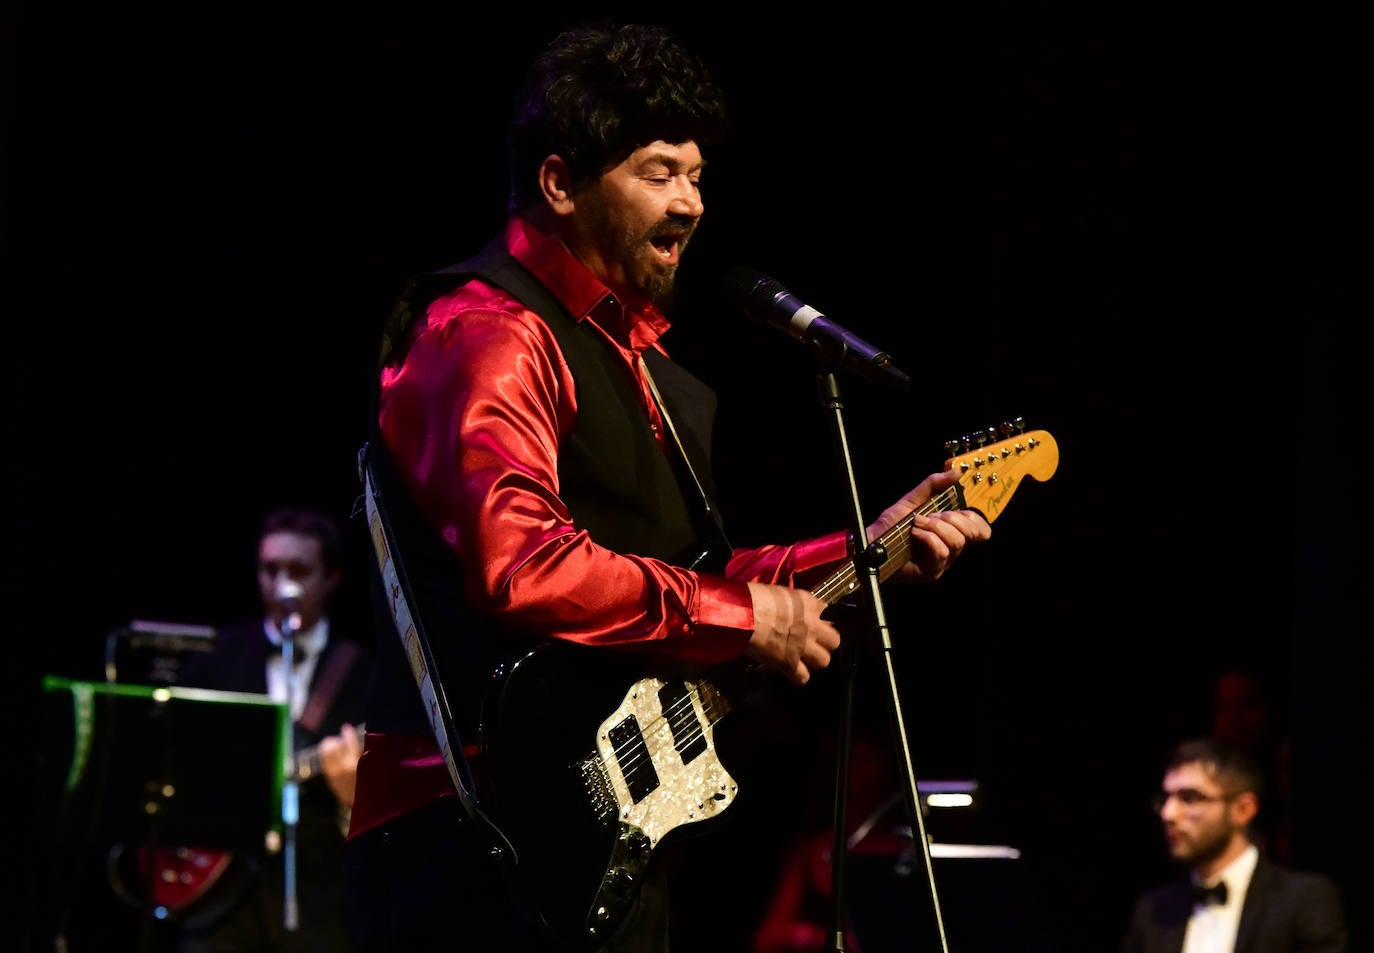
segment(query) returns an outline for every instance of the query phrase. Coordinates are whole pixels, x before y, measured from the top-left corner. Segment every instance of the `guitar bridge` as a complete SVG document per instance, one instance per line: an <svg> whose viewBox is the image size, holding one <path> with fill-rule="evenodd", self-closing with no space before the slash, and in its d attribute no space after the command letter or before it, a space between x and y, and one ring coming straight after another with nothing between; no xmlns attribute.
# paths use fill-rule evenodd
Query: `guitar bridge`
<svg viewBox="0 0 1374 953"><path fill-rule="evenodd" d="M579 763L578 770L588 797L588 802L598 820L604 828L608 828L617 820L618 804L602 759L598 756L592 756Z"/></svg>

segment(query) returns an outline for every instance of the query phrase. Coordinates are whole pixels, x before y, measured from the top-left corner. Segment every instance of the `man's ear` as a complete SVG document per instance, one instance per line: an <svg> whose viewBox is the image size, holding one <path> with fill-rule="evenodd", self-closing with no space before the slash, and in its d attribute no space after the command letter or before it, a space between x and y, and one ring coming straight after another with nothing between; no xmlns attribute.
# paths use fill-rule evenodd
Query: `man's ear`
<svg viewBox="0 0 1374 953"><path fill-rule="evenodd" d="M1238 826L1248 826L1258 813L1259 809L1259 800L1256 792L1244 791L1234 797L1229 805L1233 820Z"/></svg>
<svg viewBox="0 0 1374 953"><path fill-rule="evenodd" d="M547 206L557 215L571 214L573 207L573 186L571 170L566 161L556 154L551 154L544 159L539 168L538 179L541 193Z"/></svg>

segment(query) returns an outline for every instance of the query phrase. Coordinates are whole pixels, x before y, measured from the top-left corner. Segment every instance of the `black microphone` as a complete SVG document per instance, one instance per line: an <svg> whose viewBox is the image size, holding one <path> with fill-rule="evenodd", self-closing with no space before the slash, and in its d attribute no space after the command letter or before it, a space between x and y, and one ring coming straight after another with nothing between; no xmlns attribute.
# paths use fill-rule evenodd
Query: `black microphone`
<svg viewBox="0 0 1374 953"><path fill-rule="evenodd" d="M728 272L726 283L739 307L746 313L775 327L812 348L827 362L845 367L881 384L904 388L909 387L912 379L893 364L889 355L856 336L800 300L777 281L740 265Z"/></svg>
<svg viewBox="0 0 1374 953"><path fill-rule="evenodd" d="M280 628L283 638L291 638L301 630L302 620L300 609L300 601L303 594L303 587L299 582L292 580L283 580L277 586L275 592L275 598L284 614Z"/></svg>

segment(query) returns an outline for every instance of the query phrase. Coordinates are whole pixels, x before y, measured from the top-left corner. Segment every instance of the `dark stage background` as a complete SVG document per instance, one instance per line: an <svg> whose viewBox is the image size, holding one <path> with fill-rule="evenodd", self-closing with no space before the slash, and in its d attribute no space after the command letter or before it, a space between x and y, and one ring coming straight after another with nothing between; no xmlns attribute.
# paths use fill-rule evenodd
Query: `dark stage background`
<svg viewBox="0 0 1374 953"><path fill-rule="evenodd" d="M871 514L945 459L944 441L1016 416L1056 437L1062 459L1051 481L1022 485L993 535L938 586L885 590L895 664L917 777L977 777L990 795L985 828L1023 850L1013 874L956 870L941 885L953 947L974 953L990 919L1008 924L988 948L1097 952L1114 947L1135 891L1168 872L1148 804L1168 744L1206 726L1212 677L1225 660L1256 660L1283 673L1295 743L1295 859L1340 877L1356 927L1367 923L1352 886L1367 825L1352 829L1356 769L1368 752L1368 653L1353 624L1358 433L1342 423L1357 362L1325 297L1344 256L1329 256L1323 217L1337 193L1330 98L1343 61L1307 23L1208 23L1131 5L1001 4L810 17L697 13L664 17L706 55L731 100L733 140L709 159L706 220L683 268L683 311L667 344L722 395L718 467L726 519L740 545L843 526L848 497L808 351L724 303L719 278L733 264L753 266L891 355L918 383L899 396L841 375L851 452L865 509ZM216 624L254 611L254 522L266 508L293 500L349 513L379 324L406 277L473 252L503 221L502 120L518 71L566 18L524 11L299 13L231 7L160 12L41 10L34 3L7 16L5 168L11 559L13 749L30 743L41 673L99 678L106 633L133 618ZM725 843L702 841L701 948L741 952L790 823L829 796L825 786L771 784L772 801L743 808ZM772 757L800 766L826 713L813 699ZM356 568L368 557L355 520Z"/></svg>

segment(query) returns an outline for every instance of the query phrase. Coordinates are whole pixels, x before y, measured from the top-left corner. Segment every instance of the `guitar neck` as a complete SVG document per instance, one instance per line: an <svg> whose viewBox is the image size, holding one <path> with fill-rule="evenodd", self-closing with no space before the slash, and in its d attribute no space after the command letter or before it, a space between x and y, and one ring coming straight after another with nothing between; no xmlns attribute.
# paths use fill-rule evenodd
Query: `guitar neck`
<svg viewBox="0 0 1374 953"><path fill-rule="evenodd" d="M292 757L288 765L287 779L299 783L304 782L319 774L321 770L320 755L320 745L316 744L297 750ZM360 724L357 729L361 738L365 731L365 725Z"/></svg>
<svg viewBox="0 0 1374 953"><path fill-rule="evenodd" d="M964 508L961 485L954 484L905 517L876 540L887 556L878 568L879 582L884 581L909 561L911 554L911 528L917 515L926 515L940 511ZM812 590L815 595L832 605L856 590L859 584L859 578L854 562L850 561Z"/></svg>
<svg viewBox="0 0 1374 953"><path fill-rule="evenodd" d="M302 783L319 774L321 770L319 745L314 745L300 750L295 753L289 765L288 779L298 783Z"/></svg>
<svg viewBox="0 0 1374 953"><path fill-rule="evenodd" d="M877 541L885 555L877 571L879 581L885 581L911 559L911 527L916 517L953 509L975 509L990 523L997 518L1026 477L1042 482L1049 479L1058 467L1058 444L1048 432L1036 429L952 457L945 462L945 469L959 471L960 479L913 511L884 533ZM850 560L813 590L815 595L832 605L855 591L860 583L855 561Z"/></svg>

